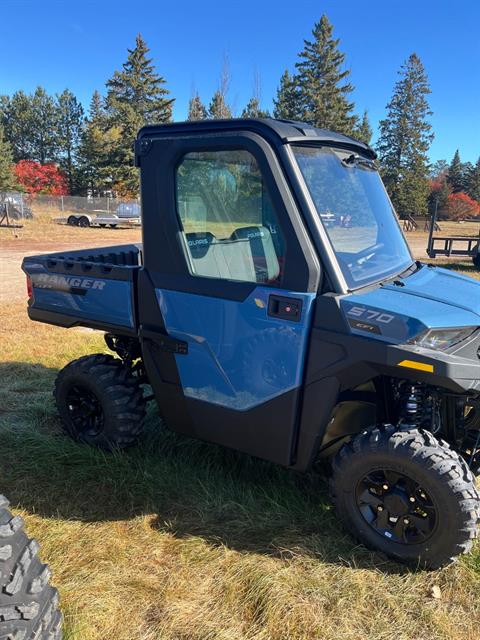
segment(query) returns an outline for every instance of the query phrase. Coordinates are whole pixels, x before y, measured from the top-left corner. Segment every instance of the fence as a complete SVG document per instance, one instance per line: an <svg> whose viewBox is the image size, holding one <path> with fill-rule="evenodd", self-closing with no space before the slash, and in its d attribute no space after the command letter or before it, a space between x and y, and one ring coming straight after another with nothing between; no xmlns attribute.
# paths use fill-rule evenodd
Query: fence
<svg viewBox="0 0 480 640"><path fill-rule="evenodd" d="M64 213L87 213L107 215L116 213L120 205L139 205L139 199L133 200L125 200L109 197L56 196L40 194L27 194L19 192L0 192L0 204L8 202L10 216L14 219L28 219L33 217L37 214L49 213L60 216Z"/></svg>

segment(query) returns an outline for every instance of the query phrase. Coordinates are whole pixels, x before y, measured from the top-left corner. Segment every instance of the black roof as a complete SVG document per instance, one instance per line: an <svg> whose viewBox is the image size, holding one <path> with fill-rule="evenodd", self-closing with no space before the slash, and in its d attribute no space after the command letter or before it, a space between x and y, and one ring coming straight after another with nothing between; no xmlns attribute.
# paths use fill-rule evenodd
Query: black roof
<svg viewBox="0 0 480 640"><path fill-rule="evenodd" d="M317 143L360 150L371 158L375 158L376 154L369 146L351 137L335 132L317 128L305 123L295 121L266 118L253 119L249 118L236 118L232 119L218 119L190 121L145 126L139 131L137 139L154 136L160 134L185 133L197 131L209 132L245 129L255 131L269 138L275 138L277 143Z"/></svg>

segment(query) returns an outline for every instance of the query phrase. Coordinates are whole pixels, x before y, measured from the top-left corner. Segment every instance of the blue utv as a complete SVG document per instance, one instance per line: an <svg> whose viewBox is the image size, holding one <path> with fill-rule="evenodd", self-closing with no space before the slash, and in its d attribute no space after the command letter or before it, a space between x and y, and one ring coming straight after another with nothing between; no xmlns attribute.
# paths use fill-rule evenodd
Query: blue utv
<svg viewBox="0 0 480 640"><path fill-rule="evenodd" d="M27 310L31 319L65 327L85 326L101 330L113 355L90 355L70 363L58 375L55 390L56 403L67 432L77 440L107 449L132 445L142 434L149 385L164 420L171 429L266 459L298 471L307 471L319 457L332 461L331 490L339 518L359 540L397 560L418 567L439 568L470 549L477 532L480 502L473 475L480 465L480 282L413 260L377 170L373 150L354 139L297 122L241 119L180 123L142 128L136 141L136 160L141 176L143 243L26 257L23 264L31 292Z"/></svg>

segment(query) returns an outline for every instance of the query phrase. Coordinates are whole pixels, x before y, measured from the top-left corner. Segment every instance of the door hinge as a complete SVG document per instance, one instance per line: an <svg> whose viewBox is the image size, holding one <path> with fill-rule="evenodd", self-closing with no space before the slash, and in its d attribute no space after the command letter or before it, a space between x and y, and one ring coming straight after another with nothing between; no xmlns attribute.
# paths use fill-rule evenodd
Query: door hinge
<svg viewBox="0 0 480 640"><path fill-rule="evenodd" d="M159 332L147 329L140 325L139 334L140 339L146 339L152 341L159 350L179 355L188 355L188 342L180 340Z"/></svg>

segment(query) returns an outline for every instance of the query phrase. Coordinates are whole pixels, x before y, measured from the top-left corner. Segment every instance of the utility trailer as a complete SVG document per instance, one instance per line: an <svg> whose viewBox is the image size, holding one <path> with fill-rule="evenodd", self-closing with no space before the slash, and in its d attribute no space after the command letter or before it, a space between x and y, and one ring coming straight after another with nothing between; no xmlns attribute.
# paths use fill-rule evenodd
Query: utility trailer
<svg viewBox="0 0 480 640"><path fill-rule="evenodd" d="M137 228L141 226L141 221L140 217L124 217L113 214L106 216L86 214L85 212L80 214L71 214L67 217L58 217L54 219L54 222L58 224L63 224L71 226L88 227L114 228L118 227Z"/></svg>
<svg viewBox="0 0 480 640"><path fill-rule="evenodd" d="M446 236L435 236L433 231L437 230L436 215L433 214L430 221L427 253L430 258L435 258L439 256L464 258L471 258L474 265L480 269L480 230L478 236L462 236L458 235Z"/></svg>
<svg viewBox="0 0 480 640"><path fill-rule="evenodd" d="M139 132L135 148L141 178L143 243L25 257L23 264L29 290L28 313L31 319L64 327L85 326L103 331L111 354L88 355L67 365L56 377L55 400L65 431L76 440L109 450L132 445L141 437L147 402L154 398L166 425L177 432L236 449L304 473L321 457L331 462L331 492L340 521L363 543L412 566L441 567L471 548L480 515L480 497L473 478L480 465L480 282L414 260L376 168L373 149L349 137L296 122L267 119L236 119L180 123L145 127ZM348 216L348 226L325 223L326 211L339 220Z"/></svg>

